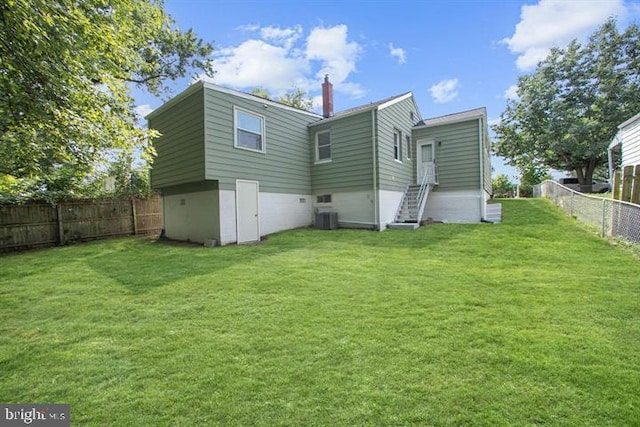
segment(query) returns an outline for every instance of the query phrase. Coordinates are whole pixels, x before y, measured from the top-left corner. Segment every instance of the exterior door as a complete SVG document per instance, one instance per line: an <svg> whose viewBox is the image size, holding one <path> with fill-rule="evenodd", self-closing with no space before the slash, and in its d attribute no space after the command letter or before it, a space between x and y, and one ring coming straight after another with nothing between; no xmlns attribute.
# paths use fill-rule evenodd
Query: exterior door
<svg viewBox="0 0 640 427"><path fill-rule="evenodd" d="M433 141L417 141L417 148L418 151L417 156L417 181L419 184L422 180L426 171L429 170L434 171L435 154Z"/></svg>
<svg viewBox="0 0 640 427"><path fill-rule="evenodd" d="M259 206L258 202L259 190L259 185L257 181L236 180L236 201L237 233L237 244L260 241L259 220Z"/></svg>

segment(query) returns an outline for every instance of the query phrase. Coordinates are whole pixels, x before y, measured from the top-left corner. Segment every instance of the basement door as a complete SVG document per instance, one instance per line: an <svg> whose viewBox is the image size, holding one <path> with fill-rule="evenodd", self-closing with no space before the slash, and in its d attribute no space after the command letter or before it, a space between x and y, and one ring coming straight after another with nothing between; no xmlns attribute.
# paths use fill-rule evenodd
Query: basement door
<svg viewBox="0 0 640 427"><path fill-rule="evenodd" d="M256 181L236 180L236 210L237 244L252 242L256 242L260 240L259 222L259 206L258 202L259 192L259 183Z"/></svg>

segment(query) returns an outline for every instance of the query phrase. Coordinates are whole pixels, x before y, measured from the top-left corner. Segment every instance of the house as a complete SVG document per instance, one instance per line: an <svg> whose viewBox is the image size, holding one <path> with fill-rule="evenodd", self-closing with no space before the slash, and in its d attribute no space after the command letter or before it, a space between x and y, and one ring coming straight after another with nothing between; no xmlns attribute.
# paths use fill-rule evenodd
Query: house
<svg viewBox="0 0 640 427"><path fill-rule="evenodd" d="M618 131L608 147L608 159L610 183L613 190L613 198L635 203L640 203L640 112L618 126ZM619 174L614 174L619 163L619 168L622 172Z"/></svg>
<svg viewBox="0 0 640 427"><path fill-rule="evenodd" d="M625 166L640 165L640 112L618 126L618 131L608 147L609 171L610 178L613 177L613 173L616 168L616 162L620 160L620 167L622 170Z"/></svg>
<svg viewBox="0 0 640 427"><path fill-rule="evenodd" d="M333 86L326 77L323 86L323 114L319 115L206 82L197 82L147 116L149 126L162 134L154 143L157 155L151 174L152 185L163 195L164 228L167 238L224 244L258 241L261 237L278 231L310 225L327 214L342 227L359 227L380 230L390 227L417 227L423 219L456 222L479 222L485 218L487 201L491 193L491 171L486 112L484 108L432 119L423 119L411 92L333 114Z"/></svg>

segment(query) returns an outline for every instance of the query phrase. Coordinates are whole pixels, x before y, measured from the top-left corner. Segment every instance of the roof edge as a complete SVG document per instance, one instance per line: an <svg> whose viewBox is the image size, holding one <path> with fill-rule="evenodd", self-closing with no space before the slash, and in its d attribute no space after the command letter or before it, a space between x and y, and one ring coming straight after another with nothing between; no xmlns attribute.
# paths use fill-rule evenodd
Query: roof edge
<svg viewBox="0 0 640 427"><path fill-rule="evenodd" d="M160 113L166 110L188 96L198 91L204 86L204 82L200 80L194 83L189 86L184 90L173 97L155 109L144 117L147 121L151 118Z"/></svg>
<svg viewBox="0 0 640 427"><path fill-rule="evenodd" d="M263 104L309 116L319 119L321 119L322 115L305 110L300 109L244 92L217 85L213 83L202 80L198 80L181 92L145 116L145 119L148 120L158 114L166 110L188 96L204 88L213 90L219 92L228 94L253 101L260 102Z"/></svg>
<svg viewBox="0 0 640 427"><path fill-rule="evenodd" d="M350 117L359 114L369 112L373 110L379 110L388 107L406 99L414 97L412 92L407 92L402 94L395 96L385 100L373 102L348 109L343 113L339 112L329 118L325 118L317 122L311 123L307 126L311 127L347 117ZM413 99L414 103L415 105L415 99Z"/></svg>
<svg viewBox="0 0 640 427"><path fill-rule="evenodd" d="M629 119L619 125L618 124L618 129L622 129L626 127L632 123L640 119L640 112Z"/></svg>
<svg viewBox="0 0 640 427"><path fill-rule="evenodd" d="M418 124L413 127L415 129L427 128L437 126L453 124L471 120L475 120L488 117L487 116L486 106L473 109L432 118L422 119L423 124ZM439 120L435 123L427 123L434 120Z"/></svg>

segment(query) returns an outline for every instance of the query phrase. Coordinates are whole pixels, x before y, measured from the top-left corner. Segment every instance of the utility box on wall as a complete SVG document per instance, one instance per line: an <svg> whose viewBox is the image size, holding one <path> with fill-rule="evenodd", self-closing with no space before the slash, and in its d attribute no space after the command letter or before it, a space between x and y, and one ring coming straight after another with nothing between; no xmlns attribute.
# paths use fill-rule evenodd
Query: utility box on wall
<svg viewBox="0 0 640 427"><path fill-rule="evenodd" d="M316 228L326 230L333 230L338 228L338 216L337 212L320 212L316 214Z"/></svg>

